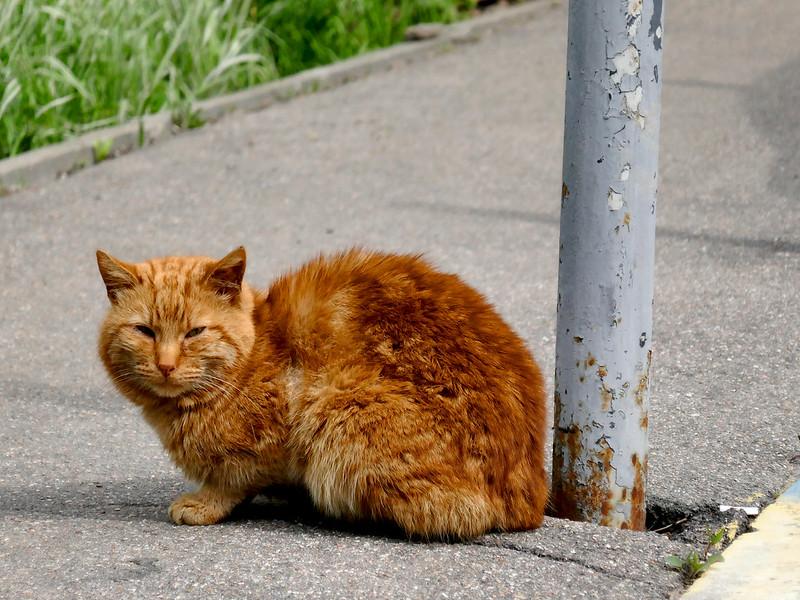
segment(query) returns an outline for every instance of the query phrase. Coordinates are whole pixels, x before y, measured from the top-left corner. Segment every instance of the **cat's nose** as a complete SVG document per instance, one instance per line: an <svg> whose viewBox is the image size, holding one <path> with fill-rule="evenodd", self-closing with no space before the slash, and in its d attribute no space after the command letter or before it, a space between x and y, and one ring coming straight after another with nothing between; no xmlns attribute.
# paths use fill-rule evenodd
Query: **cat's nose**
<svg viewBox="0 0 800 600"><path fill-rule="evenodd" d="M174 343L162 341L156 346L156 363L158 368L166 379L176 368L179 355L179 351L178 346Z"/></svg>
<svg viewBox="0 0 800 600"><path fill-rule="evenodd" d="M158 369L161 371L165 378L169 377L170 374L174 371L176 367L175 363L167 363L159 362Z"/></svg>

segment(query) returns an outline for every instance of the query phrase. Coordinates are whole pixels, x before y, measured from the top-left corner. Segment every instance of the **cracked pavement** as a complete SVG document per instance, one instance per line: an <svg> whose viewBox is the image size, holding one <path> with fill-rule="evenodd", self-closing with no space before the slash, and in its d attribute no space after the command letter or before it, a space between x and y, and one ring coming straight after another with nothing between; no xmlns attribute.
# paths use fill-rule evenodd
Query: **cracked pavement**
<svg viewBox="0 0 800 600"><path fill-rule="evenodd" d="M799 371L800 191L800 54L795 41L800 19L794 0L712 1L671 0L666 15L660 198L656 266L655 351L648 502L669 519L688 518L678 539L549 519L538 532L486 536L470 544L408 543L389 532L341 526L313 515L299 499L261 500L228 523L206 528L174 527L165 518L169 501L187 487L135 410L112 390L95 355L95 337L106 300L93 258L99 246L128 261L171 252L221 255L242 242L249 249L249 281L260 284L321 251L358 244L391 250L420 251L481 289L528 342L549 377L553 368L566 24L564 6L426 60L252 114L237 115L71 176L0 199L0 340L0 598L40 598L130 596L146 598L253 597L670 598L682 590L679 576L663 568L664 557L700 540L704 527L731 519L716 512L717 504L764 504L799 474L789 460L800 451Z"/></svg>

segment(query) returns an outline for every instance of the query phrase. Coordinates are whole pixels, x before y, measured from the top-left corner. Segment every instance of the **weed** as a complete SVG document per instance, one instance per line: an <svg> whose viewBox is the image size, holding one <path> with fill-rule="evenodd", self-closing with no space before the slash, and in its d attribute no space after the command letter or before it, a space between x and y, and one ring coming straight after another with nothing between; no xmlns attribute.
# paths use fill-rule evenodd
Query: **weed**
<svg viewBox="0 0 800 600"><path fill-rule="evenodd" d="M104 139L99 139L94 143L93 148L94 159L95 163L100 163L109 157L113 144L113 140L108 138L102 138Z"/></svg>
<svg viewBox="0 0 800 600"><path fill-rule="evenodd" d="M201 112L194 108L191 102L187 101L181 103L172 110L171 120L175 126L182 129L193 129L201 127L206 123L206 119L202 116Z"/></svg>
<svg viewBox="0 0 800 600"><path fill-rule="evenodd" d="M702 552L692 551L683 556L673 555L668 556L665 561L667 566L681 573L687 585L706 571L711 565L724 560L722 554L716 551L723 539L727 529L723 526L714 532L709 532L709 538L707 543Z"/></svg>

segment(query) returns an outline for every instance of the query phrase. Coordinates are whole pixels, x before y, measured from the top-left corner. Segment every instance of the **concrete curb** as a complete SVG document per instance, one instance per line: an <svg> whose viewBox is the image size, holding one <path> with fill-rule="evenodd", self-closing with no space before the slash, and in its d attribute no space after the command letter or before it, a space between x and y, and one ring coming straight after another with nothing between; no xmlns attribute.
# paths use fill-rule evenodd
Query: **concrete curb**
<svg viewBox="0 0 800 600"><path fill-rule="evenodd" d="M753 523L753 532L742 535L723 553L724 561L711 566L706 574L693 584L682 598L686 600L728 600L762 598L774 600L797 600L800 596L800 481L797 481L771 505L767 507Z"/></svg>
<svg viewBox="0 0 800 600"><path fill-rule="evenodd" d="M371 74L432 56L457 44L477 41L481 35L494 29L529 20L559 4L561 0L531 0L521 5L494 10L469 20L443 27L441 35L429 40L402 43L337 63L308 70L289 77L234 93L198 102L194 107L202 121L213 122L234 111L256 111L301 95L337 87ZM54 180L96 163L95 149L99 143L110 144L109 156L116 156L133 151L142 146L149 145L181 131L173 125L170 111L165 111L117 126L97 130L77 138L0 160L0 194L36 184Z"/></svg>

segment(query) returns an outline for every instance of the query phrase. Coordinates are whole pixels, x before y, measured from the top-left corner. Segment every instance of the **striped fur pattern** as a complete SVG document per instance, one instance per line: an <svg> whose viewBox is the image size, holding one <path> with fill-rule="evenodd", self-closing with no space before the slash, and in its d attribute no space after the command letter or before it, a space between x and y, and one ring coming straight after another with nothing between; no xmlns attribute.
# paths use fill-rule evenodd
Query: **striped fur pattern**
<svg viewBox="0 0 800 600"><path fill-rule="evenodd" d="M302 485L322 512L341 519L392 521L416 538L469 539L493 529L520 530L540 526L549 491L543 462L547 411L541 373L524 345L482 296L454 275L438 272L419 257L353 250L314 260L275 281L267 291L255 290L243 282L246 259L241 247L219 261L203 257L169 257L136 264L122 262L98 250L98 265L112 303L100 332L99 353L115 386L140 408L175 463L201 488L176 499L168 511L175 524L211 524L225 519L236 506L271 485Z"/></svg>

